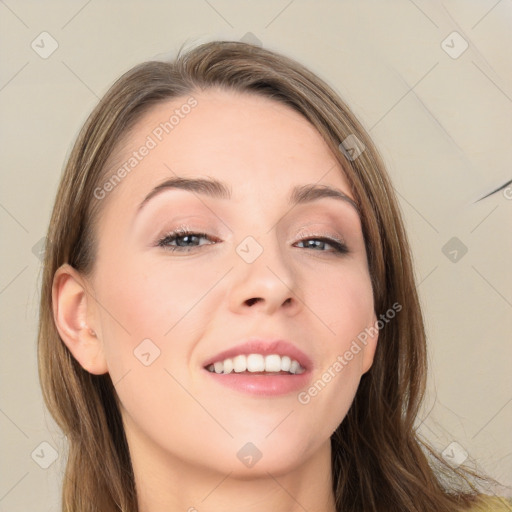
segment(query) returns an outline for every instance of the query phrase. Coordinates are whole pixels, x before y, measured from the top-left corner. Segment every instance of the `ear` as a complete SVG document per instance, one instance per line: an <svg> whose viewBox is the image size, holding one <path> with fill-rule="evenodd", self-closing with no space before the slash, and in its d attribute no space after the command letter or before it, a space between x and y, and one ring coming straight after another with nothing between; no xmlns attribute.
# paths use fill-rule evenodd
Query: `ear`
<svg viewBox="0 0 512 512"><path fill-rule="evenodd" d="M94 299L87 292L86 283L78 271L67 263L58 268L54 276L52 290L53 316L59 335L74 357L84 369L90 373L99 375L107 373L108 369L101 340L101 333L99 329L99 319L96 314L97 310L94 303Z"/></svg>
<svg viewBox="0 0 512 512"><path fill-rule="evenodd" d="M367 327L368 336L366 339L364 350L362 366L362 374L366 373L371 367L373 363L374 357L376 351L379 333L377 319L375 312L374 311L371 326Z"/></svg>

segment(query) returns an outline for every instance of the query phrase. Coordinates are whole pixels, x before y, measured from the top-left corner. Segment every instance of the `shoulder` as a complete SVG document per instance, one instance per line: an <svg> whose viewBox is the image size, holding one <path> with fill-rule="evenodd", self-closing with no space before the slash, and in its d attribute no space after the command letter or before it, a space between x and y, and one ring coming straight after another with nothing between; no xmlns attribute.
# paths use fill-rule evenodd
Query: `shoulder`
<svg viewBox="0 0 512 512"><path fill-rule="evenodd" d="M479 500L468 512L512 512L512 500L500 497L483 495Z"/></svg>

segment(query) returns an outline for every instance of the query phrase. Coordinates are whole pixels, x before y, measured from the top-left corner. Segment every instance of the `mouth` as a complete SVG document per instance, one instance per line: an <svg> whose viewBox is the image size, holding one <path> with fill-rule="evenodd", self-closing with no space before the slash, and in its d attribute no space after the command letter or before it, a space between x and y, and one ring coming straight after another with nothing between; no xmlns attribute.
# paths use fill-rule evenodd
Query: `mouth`
<svg viewBox="0 0 512 512"><path fill-rule="evenodd" d="M267 342L253 339L247 343L233 347L210 358L203 365L203 370L211 377L212 381L240 392L269 397L289 394L307 386L311 378L313 365L311 359L299 349L289 342L282 340Z"/></svg>
<svg viewBox="0 0 512 512"><path fill-rule="evenodd" d="M205 369L213 373L222 374L228 374L232 373L258 375L292 375L304 373L305 369L297 360L287 356L281 356L277 354L264 355L257 353L253 353L247 355L241 354L234 357L215 362L206 366Z"/></svg>

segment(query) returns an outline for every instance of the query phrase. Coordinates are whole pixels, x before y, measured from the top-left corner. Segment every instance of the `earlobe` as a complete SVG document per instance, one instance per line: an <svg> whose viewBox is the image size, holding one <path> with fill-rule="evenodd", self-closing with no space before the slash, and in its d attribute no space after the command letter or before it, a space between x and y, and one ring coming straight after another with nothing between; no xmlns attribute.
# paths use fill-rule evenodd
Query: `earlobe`
<svg viewBox="0 0 512 512"><path fill-rule="evenodd" d="M84 280L76 270L68 264L63 264L55 273L53 282L52 293L53 316L59 335L74 357L84 369L90 373L100 375L108 371L102 343L96 324L99 319L95 318L96 309L86 291ZM88 323L89 318L92 328Z"/></svg>

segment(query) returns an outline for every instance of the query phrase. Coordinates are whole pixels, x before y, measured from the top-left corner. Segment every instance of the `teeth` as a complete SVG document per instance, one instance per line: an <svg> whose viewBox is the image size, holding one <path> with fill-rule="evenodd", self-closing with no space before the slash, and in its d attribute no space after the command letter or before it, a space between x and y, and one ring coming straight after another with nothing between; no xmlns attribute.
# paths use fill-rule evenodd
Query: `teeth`
<svg viewBox="0 0 512 512"><path fill-rule="evenodd" d="M292 360L291 364L289 371L293 374L300 373L302 372L299 372L300 365L299 364L296 360Z"/></svg>
<svg viewBox="0 0 512 512"><path fill-rule="evenodd" d="M247 371L250 372L262 372L277 373L281 371L285 371L294 374L300 374L305 371L296 360L294 360L287 356L282 357L276 354L264 356L260 354L251 354L247 355L239 355L232 358L225 359L224 361L218 361L208 366L208 371L220 374L228 374L232 372L239 373Z"/></svg>
<svg viewBox="0 0 512 512"><path fill-rule="evenodd" d="M251 354L247 356L247 370L250 372L261 372L265 371L265 360L263 355L259 354Z"/></svg>
<svg viewBox="0 0 512 512"><path fill-rule="evenodd" d="M231 359L227 359L221 364L223 367L223 373L228 374L232 372L234 368L233 360Z"/></svg>
<svg viewBox="0 0 512 512"><path fill-rule="evenodd" d="M233 359L233 370L237 373L246 371L247 367L247 360L245 356L246 355L238 355L240 356L235 356ZM225 363L221 362L222 366Z"/></svg>
<svg viewBox="0 0 512 512"><path fill-rule="evenodd" d="M281 358L281 370L284 371L289 371L290 369L291 363L291 359L287 356L285 356Z"/></svg>
<svg viewBox="0 0 512 512"><path fill-rule="evenodd" d="M267 355L265 358L264 362L265 370L271 372L277 372L281 371L281 357L278 355Z"/></svg>

